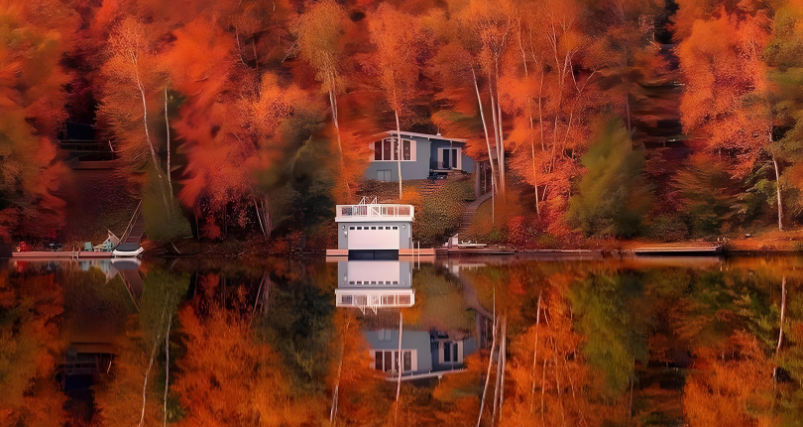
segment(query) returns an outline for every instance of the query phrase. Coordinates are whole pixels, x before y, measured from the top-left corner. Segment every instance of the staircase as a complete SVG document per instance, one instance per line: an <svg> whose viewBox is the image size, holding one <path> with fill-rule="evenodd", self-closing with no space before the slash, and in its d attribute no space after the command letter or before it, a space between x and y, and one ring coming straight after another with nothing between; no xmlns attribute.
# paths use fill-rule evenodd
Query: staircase
<svg viewBox="0 0 803 427"><path fill-rule="evenodd" d="M448 180L448 179L431 180L427 179L421 187L420 193L422 197L427 197L435 193L444 185L445 185Z"/></svg>
<svg viewBox="0 0 803 427"><path fill-rule="evenodd" d="M142 237L145 231L145 219L143 214L142 216L142 202L140 201L135 210L131 220L120 241L120 245L129 244L139 244Z"/></svg>
<svg viewBox="0 0 803 427"><path fill-rule="evenodd" d="M492 198L492 192L487 192L489 193L484 194L467 205L466 206L461 217L460 226L458 230L458 235L465 235L468 231L473 221L473 219L477 209L486 201Z"/></svg>

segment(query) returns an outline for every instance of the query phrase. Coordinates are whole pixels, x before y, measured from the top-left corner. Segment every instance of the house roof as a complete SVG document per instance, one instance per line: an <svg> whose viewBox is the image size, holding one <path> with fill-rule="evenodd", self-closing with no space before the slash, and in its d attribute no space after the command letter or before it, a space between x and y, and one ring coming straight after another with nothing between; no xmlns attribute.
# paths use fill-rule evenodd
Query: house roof
<svg viewBox="0 0 803 427"><path fill-rule="evenodd" d="M438 135L429 134L413 132L402 131L401 134L402 136L407 135L414 137L429 139L436 139L449 141L462 142L466 142L466 139L453 138L449 138L438 134ZM375 135L376 136L389 135L393 135L397 134L397 130L387 130L389 131L382 132Z"/></svg>

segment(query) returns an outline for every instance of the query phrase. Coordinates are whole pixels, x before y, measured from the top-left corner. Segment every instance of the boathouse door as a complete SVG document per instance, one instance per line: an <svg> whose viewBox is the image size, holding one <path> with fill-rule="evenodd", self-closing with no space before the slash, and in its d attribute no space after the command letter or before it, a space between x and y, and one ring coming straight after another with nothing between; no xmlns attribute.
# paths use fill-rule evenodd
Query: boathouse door
<svg viewBox="0 0 803 427"><path fill-rule="evenodd" d="M400 241L399 226L350 226L348 232L348 250L398 250Z"/></svg>

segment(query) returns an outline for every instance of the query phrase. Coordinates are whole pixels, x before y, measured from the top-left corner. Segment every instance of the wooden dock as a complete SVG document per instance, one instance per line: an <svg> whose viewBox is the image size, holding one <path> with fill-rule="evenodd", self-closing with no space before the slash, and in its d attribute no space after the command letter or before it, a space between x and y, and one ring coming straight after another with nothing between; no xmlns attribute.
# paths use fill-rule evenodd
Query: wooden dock
<svg viewBox="0 0 803 427"><path fill-rule="evenodd" d="M633 249L633 253L637 256L694 256L704 255L708 256L721 254L723 249L723 245L710 245L706 246L660 246L642 247Z"/></svg>
<svg viewBox="0 0 803 427"><path fill-rule="evenodd" d="M440 248L435 251L437 256L442 257L482 256L487 255L491 255L495 256L502 255L514 255L516 252L495 248L484 248L480 249L468 248Z"/></svg>
<svg viewBox="0 0 803 427"><path fill-rule="evenodd" d="M400 249L398 254L400 258L403 257L421 256L422 257L434 257L436 254L436 250L433 248L422 248L420 250L416 248L414 249ZM348 257L348 249L326 249L326 257Z"/></svg>
<svg viewBox="0 0 803 427"><path fill-rule="evenodd" d="M22 260L35 260L74 259L108 259L113 257L112 252L77 251L30 251L26 252L12 252L12 258Z"/></svg>

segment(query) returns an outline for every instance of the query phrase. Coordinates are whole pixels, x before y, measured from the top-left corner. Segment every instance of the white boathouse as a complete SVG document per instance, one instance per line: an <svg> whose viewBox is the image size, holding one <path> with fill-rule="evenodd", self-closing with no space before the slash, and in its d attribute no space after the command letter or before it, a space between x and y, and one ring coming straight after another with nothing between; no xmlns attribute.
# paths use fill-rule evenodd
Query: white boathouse
<svg viewBox="0 0 803 427"><path fill-rule="evenodd" d="M348 250L349 259L398 259L399 250L413 250L412 229L412 224L414 220L414 209L413 205L389 204L378 204L375 200L368 204L365 198L357 205L336 205L336 221L338 229L338 250Z"/></svg>

